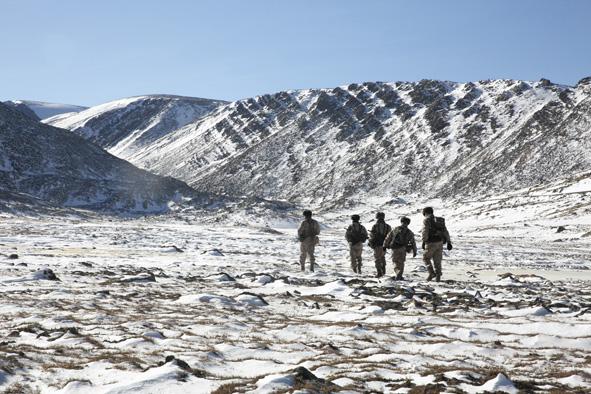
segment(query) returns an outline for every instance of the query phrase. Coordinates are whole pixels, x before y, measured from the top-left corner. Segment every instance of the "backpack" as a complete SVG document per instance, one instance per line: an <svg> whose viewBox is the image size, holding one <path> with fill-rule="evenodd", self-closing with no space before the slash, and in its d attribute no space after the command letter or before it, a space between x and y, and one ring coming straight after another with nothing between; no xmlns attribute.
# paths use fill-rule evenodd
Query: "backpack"
<svg viewBox="0 0 591 394"><path fill-rule="evenodd" d="M446 230L445 219L441 217L432 217L429 234L429 241L433 242L444 241L445 237Z"/></svg>
<svg viewBox="0 0 591 394"><path fill-rule="evenodd" d="M370 242L369 246L373 247L382 246L387 235L391 231L391 227L387 223L383 222L377 222L373 227L371 233Z"/></svg>
<svg viewBox="0 0 591 394"><path fill-rule="evenodd" d="M318 235L318 231L316 222L310 218L309 222L308 220L304 220L298 230L298 237L300 241L302 241L306 239L306 238L313 237Z"/></svg>
<svg viewBox="0 0 591 394"><path fill-rule="evenodd" d="M347 232L348 234L348 241L354 244L361 242L365 242L368 238L368 236L367 232L364 227L360 224L358 223L353 223L349 228Z"/></svg>
<svg viewBox="0 0 591 394"><path fill-rule="evenodd" d="M392 231L395 231L390 243L389 248L394 249L407 246L409 242L408 238L409 234L409 228L397 227Z"/></svg>

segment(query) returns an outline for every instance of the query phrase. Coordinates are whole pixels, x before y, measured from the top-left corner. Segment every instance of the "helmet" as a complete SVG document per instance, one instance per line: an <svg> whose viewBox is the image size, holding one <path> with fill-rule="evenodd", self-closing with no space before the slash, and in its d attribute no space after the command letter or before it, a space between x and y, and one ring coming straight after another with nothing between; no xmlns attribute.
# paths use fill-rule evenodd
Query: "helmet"
<svg viewBox="0 0 591 394"><path fill-rule="evenodd" d="M429 215L433 215L434 212L432 207L425 207L424 209L423 207L422 214L425 216Z"/></svg>
<svg viewBox="0 0 591 394"><path fill-rule="evenodd" d="M410 224L411 220L407 217L403 216L402 218L401 216L400 222L402 223L406 223L407 225Z"/></svg>
<svg viewBox="0 0 591 394"><path fill-rule="evenodd" d="M360 220L360 216L356 214L355 214L351 216L351 220L355 222L358 222Z"/></svg>
<svg viewBox="0 0 591 394"><path fill-rule="evenodd" d="M376 215L376 219L384 219L385 217L385 213L383 212L377 212Z"/></svg>
<svg viewBox="0 0 591 394"><path fill-rule="evenodd" d="M303 212L303 216L306 217L311 217L312 215L312 211L310 210L304 210Z"/></svg>

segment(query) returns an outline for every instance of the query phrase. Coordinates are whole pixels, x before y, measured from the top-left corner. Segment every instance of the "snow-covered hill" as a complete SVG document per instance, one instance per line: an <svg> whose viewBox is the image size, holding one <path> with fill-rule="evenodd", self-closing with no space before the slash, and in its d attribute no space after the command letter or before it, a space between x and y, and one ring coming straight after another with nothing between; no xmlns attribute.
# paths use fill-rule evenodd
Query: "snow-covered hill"
<svg viewBox="0 0 591 394"><path fill-rule="evenodd" d="M134 211L158 211L166 209L169 202L183 194L190 195L194 192L184 183L174 179L155 176L107 153L99 147L72 133L40 123L29 118L19 111L0 103L0 191L5 191L14 197L15 193L26 194L43 201L63 206Z"/></svg>
<svg viewBox="0 0 591 394"><path fill-rule="evenodd" d="M303 202L310 200L331 205L357 202L369 196L392 196L420 194L426 197L500 193L517 188L534 186L591 168L591 78L581 80L575 87L556 85L546 80L535 82L500 80L460 83L426 80L414 83L364 83L335 88L283 92L242 100L221 106L190 124L166 135L126 158L136 165L163 175L174 176L202 189L233 194L286 199ZM114 122L113 131L125 128Z"/></svg>
<svg viewBox="0 0 591 394"><path fill-rule="evenodd" d="M44 120L45 123L58 127L68 129L101 146L116 156L125 159L154 142L154 141L172 131L182 127L205 115L226 102L222 101L197 98L167 95L149 95L122 99L99 105L77 113L63 114Z"/></svg>
<svg viewBox="0 0 591 394"><path fill-rule="evenodd" d="M15 107L26 107L36 115L40 119L44 119L61 114L68 113L75 113L86 109L87 107L75 105L42 102L38 101L24 100L13 100L5 102L5 104Z"/></svg>

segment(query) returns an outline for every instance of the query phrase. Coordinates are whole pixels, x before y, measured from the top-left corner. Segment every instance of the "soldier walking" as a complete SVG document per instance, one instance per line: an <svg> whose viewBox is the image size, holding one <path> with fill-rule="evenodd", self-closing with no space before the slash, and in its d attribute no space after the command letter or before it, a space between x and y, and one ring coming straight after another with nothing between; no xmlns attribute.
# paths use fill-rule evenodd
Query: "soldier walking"
<svg viewBox="0 0 591 394"><path fill-rule="evenodd" d="M310 263L310 271L314 272L315 259L314 252L315 247L319 242L320 227L317 221L312 218L312 211L306 209L303 213L304 218L305 218L298 229L298 238L300 242L300 261L301 271L305 271L305 264L307 257L309 257Z"/></svg>
<svg viewBox="0 0 591 394"><path fill-rule="evenodd" d="M345 236L350 248L350 252L351 266L354 272L358 274L361 274L363 244L368 238L367 231L364 226L360 224L360 216L355 214L351 216L352 224L347 228Z"/></svg>
<svg viewBox="0 0 591 394"><path fill-rule="evenodd" d="M442 275L442 268L441 266L443 254L443 244L447 244L447 250L452 251L452 245L449 233L446 227L444 218L434 216L434 212L432 207L425 207L422 212L424 217L422 233L422 249L424 249L423 260L427 267L429 274L426 281L431 281L434 277L438 283Z"/></svg>
<svg viewBox="0 0 591 394"><path fill-rule="evenodd" d="M385 214L379 211L376 215L376 222L371 229L368 244L374 250L374 256L377 273L377 277L379 278L385 275L386 271L386 260L385 255L384 240L391 230L391 226L385 222Z"/></svg>
<svg viewBox="0 0 591 394"><path fill-rule="evenodd" d="M396 275L396 280L404 280L403 278L406 256L407 253L412 251L414 258L417 254L417 248L414 234L408 227L411 221L408 217L403 217L400 219L401 225L396 227L391 231L388 234L385 240L383 249L385 252L386 248L392 248L392 261L394 265L394 271Z"/></svg>

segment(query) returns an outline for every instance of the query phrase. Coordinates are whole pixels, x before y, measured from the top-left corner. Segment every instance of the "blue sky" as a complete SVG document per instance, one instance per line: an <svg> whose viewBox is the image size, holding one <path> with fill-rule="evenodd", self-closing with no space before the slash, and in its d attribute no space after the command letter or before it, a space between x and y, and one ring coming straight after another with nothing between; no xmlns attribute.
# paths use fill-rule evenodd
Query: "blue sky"
<svg viewBox="0 0 591 394"><path fill-rule="evenodd" d="M118 98L143 94L164 93L231 100L289 89L328 87L363 81L412 81L428 78L462 81L498 78L509 78L535 80L544 77L559 83L574 84L583 77L591 75L591 0L490 0L376 1L320 0L214 0L192 1L110 0L90 1L0 0L0 100L29 99L85 105L94 105Z"/></svg>

